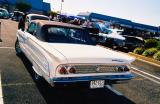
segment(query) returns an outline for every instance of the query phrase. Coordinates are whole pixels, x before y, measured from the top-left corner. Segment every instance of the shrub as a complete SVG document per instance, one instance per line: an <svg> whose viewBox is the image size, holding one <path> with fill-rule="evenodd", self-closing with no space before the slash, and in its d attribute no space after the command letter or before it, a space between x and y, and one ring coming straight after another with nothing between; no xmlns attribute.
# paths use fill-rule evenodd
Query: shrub
<svg viewBox="0 0 160 104"><path fill-rule="evenodd" d="M160 50L160 39L157 43L157 47L156 48Z"/></svg>
<svg viewBox="0 0 160 104"><path fill-rule="evenodd" d="M158 52L154 54L153 58L156 60L160 61L160 51L158 51Z"/></svg>
<svg viewBox="0 0 160 104"><path fill-rule="evenodd" d="M155 39L149 39L145 40L145 48L148 48L157 47L158 43L159 42Z"/></svg>
<svg viewBox="0 0 160 104"><path fill-rule="evenodd" d="M140 47L138 47L134 49L133 53L138 54L142 54L144 52L144 48Z"/></svg>
<svg viewBox="0 0 160 104"><path fill-rule="evenodd" d="M147 56L152 56L158 51L157 48L150 48L146 50L145 50L142 55Z"/></svg>

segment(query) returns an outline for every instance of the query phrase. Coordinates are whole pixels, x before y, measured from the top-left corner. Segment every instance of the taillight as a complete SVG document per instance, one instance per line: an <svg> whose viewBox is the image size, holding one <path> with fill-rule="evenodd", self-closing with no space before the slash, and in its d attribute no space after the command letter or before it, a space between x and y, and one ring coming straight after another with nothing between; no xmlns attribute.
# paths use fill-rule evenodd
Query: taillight
<svg viewBox="0 0 160 104"><path fill-rule="evenodd" d="M130 70L126 65L124 68L124 71L129 71Z"/></svg>
<svg viewBox="0 0 160 104"><path fill-rule="evenodd" d="M62 74L67 74L67 71L65 67L61 67L59 70L59 73Z"/></svg>
<svg viewBox="0 0 160 104"><path fill-rule="evenodd" d="M76 69L72 67L69 69L69 73L75 74L76 73Z"/></svg>
<svg viewBox="0 0 160 104"><path fill-rule="evenodd" d="M130 70L128 66L119 66L118 68L117 66L117 71L120 72L126 72Z"/></svg>
<svg viewBox="0 0 160 104"><path fill-rule="evenodd" d="M124 72L123 67L118 67L118 71L121 72L123 72L123 70Z"/></svg>

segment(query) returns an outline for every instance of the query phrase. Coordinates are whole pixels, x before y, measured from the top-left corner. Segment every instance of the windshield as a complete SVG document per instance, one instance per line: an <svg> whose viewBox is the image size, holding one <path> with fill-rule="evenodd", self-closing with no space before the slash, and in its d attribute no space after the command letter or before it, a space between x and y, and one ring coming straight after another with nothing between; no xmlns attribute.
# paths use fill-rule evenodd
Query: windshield
<svg viewBox="0 0 160 104"><path fill-rule="evenodd" d="M6 10L0 9L0 12L7 14L8 14L8 11Z"/></svg>
<svg viewBox="0 0 160 104"><path fill-rule="evenodd" d="M49 18L48 17L38 16L31 16L31 20L38 20L36 19L43 20L49 20Z"/></svg>
<svg viewBox="0 0 160 104"><path fill-rule="evenodd" d="M78 29L72 28L60 27L50 26L44 29L44 31L45 37L47 42L60 43L66 43L81 44L94 45L94 43L92 41L90 36L89 35L88 31L83 29Z"/></svg>
<svg viewBox="0 0 160 104"><path fill-rule="evenodd" d="M101 33L110 34L112 33L112 31L108 29L107 28L105 24L103 23L95 23L95 27L99 29Z"/></svg>

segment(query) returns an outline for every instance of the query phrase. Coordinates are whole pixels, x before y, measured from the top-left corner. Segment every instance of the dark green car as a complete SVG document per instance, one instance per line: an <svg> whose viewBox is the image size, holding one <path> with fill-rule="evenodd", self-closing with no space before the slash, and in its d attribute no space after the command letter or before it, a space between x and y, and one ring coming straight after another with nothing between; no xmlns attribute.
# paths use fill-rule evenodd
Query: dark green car
<svg viewBox="0 0 160 104"><path fill-rule="evenodd" d="M7 10L2 8L0 8L0 18L9 18L9 14Z"/></svg>

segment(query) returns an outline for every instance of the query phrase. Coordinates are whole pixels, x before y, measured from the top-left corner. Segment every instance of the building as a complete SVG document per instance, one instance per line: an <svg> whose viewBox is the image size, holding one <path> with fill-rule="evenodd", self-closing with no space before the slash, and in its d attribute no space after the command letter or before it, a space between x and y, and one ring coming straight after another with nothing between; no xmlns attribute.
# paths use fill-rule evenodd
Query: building
<svg viewBox="0 0 160 104"><path fill-rule="evenodd" d="M133 33L134 35L136 31L137 32L141 34L150 32L152 34L156 34L160 32L159 28L155 26L152 26L144 24L137 23L130 21L132 20L123 19L115 17L105 15L96 13L84 12L82 12L77 15L80 16L90 20L94 20L94 19L107 21L111 23L112 24L119 25L119 26L128 30L133 31Z"/></svg>
<svg viewBox="0 0 160 104"><path fill-rule="evenodd" d="M47 12L51 10L51 8L50 3L43 2L43 0L24 0L22 1L30 4L31 4L32 8L31 8L30 12L34 13L38 13L42 14ZM16 3L17 0L0 0L0 2L1 6L3 4L8 5L8 8L7 9L11 12L14 10Z"/></svg>

